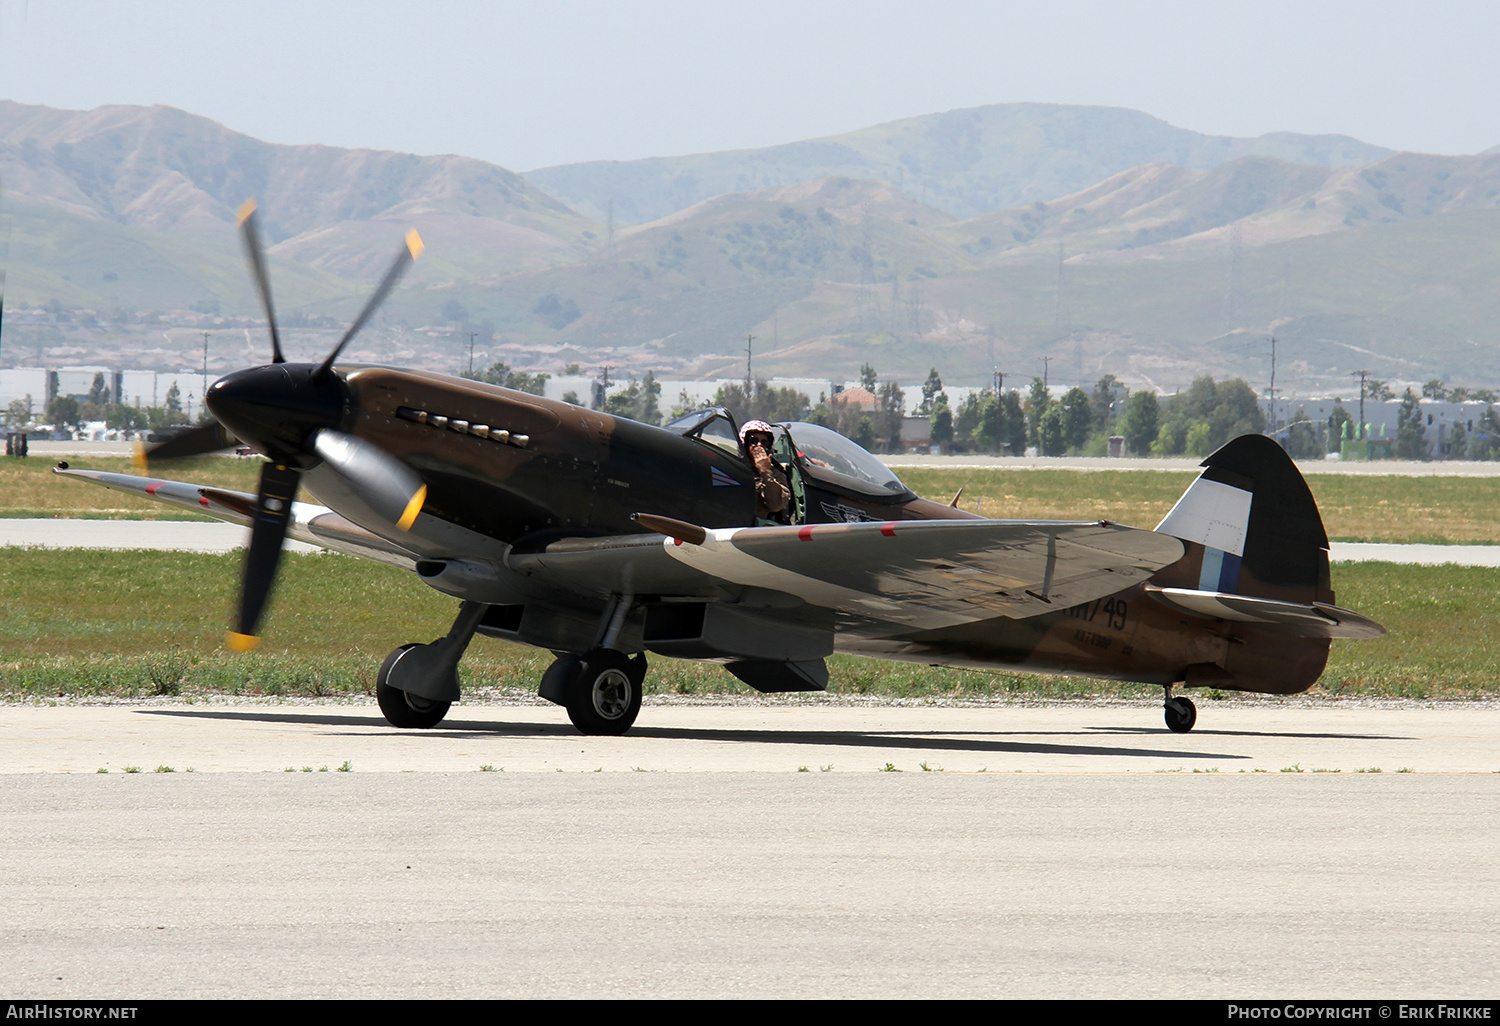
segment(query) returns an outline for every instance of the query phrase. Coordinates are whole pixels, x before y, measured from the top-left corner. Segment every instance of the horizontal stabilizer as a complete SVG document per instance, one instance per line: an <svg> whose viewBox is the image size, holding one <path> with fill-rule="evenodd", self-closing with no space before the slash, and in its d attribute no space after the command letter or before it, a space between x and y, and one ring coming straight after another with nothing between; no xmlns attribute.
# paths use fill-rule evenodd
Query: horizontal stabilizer
<svg viewBox="0 0 1500 1026"><path fill-rule="evenodd" d="M1232 621L1253 623L1293 637L1364 639L1379 637L1387 633L1380 624L1351 610L1320 602L1303 604L1227 593L1145 585L1145 593L1167 606L1190 614Z"/></svg>

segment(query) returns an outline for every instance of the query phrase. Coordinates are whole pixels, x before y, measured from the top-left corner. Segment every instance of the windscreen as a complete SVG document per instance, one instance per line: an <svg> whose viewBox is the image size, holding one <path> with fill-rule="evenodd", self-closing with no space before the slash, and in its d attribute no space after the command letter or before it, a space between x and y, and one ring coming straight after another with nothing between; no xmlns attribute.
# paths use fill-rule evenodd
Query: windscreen
<svg viewBox="0 0 1500 1026"><path fill-rule="evenodd" d="M806 422L795 422L786 425L798 457L798 464L808 476L833 487L886 498L907 495L909 491L896 475L877 458L847 438L830 429Z"/></svg>

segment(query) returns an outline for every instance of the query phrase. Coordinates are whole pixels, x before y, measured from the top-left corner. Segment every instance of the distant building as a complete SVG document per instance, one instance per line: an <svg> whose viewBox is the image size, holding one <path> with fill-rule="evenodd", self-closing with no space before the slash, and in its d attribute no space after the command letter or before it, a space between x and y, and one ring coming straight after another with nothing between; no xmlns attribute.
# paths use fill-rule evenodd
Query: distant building
<svg viewBox="0 0 1500 1026"><path fill-rule="evenodd" d="M1430 459L1448 458L1453 427L1461 424L1472 439L1476 430L1483 430L1481 422L1490 405L1482 402L1453 402L1422 399L1418 407ZM1339 400L1327 398L1307 399L1278 399L1273 407L1269 400L1261 400L1261 408L1266 417L1268 432L1275 421L1283 431L1299 412L1304 412L1312 423L1329 427L1335 406L1341 406L1351 419L1357 422L1360 415L1360 403L1357 396L1352 399ZM1367 398L1363 401L1367 438L1378 443L1394 442L1399 425L1402 402L1397 399L1379 401ZM1371 451L1378 454L1389 448L1389 444L1379 444Z"/></svg>

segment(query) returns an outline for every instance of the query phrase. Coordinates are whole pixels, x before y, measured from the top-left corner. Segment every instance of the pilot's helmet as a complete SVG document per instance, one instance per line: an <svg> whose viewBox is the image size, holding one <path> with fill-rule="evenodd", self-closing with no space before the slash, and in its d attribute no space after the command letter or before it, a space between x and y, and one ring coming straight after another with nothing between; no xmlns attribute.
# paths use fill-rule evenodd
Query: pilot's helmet
<svg viewBox="0 0 1500 1026"><path fill-rule="evenodd" d="M764 421L759 419L746 422L742 427L740 433L741 440L747 450L751 444L758 442L769 451L774 443L774 434L771 425Z"/></svg>

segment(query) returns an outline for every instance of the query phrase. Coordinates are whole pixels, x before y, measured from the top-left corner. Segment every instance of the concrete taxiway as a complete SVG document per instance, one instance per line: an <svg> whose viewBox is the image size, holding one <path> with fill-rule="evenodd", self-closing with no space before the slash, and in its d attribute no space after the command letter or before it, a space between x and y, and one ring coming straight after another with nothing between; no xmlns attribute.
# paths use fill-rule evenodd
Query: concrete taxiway
<svg viewBox="0 0 1500 1026"><path fill-rule="evenodd" d="M1198 732L1171 736L1151 706L920 708L889 706L650 706L627 738L582 738L550 707L465 706L433 732L393 731L366 705L163 705L0 709L0 991L24 999L220 997L851 997L1488 998L1500 991L1500 772L1500 710L1488 706L1373 707L1280 701L1257 706L1204 702Z"/></svg>
<svg viewBox="0 0 1500 1026"><path fill-rule="evenodd" d="M648 699L637 724L626 737L583 737L552 704L458 704L436 729L415 732L390 727L372 701L342 704L201 702L139 705L0 706L0 774L153 771L158 765L201 773L334 769L347 763L360 772L464 772L487 766L508 772L872 772L884 770L978 773L1363 772L1500 773L1500 706L1493 704L1386 705L1318 703L1300 699L1221 703L1199 697L1198 727L1184 736L1164 730L1159 703L961 706L856 704L820 697L787 700L767 699L728 705Z"/></svg>

